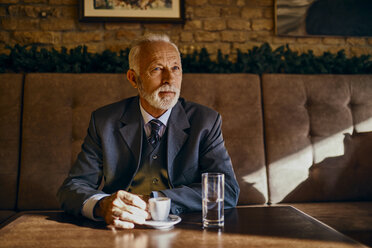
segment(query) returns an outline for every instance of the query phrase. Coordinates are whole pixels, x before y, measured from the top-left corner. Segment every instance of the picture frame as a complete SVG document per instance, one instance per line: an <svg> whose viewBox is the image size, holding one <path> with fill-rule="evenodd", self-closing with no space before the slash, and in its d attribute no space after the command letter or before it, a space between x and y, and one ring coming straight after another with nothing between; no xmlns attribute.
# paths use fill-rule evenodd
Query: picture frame
<svg viewBox="0 0 372 248"><path fill-rule="evenodd" d="M163 22L172 23L184 23L184 0L80 0L80 4L79 17L80 21L88 21L98 22L102 21L115 22L140 22L165 23Z"/></svg>

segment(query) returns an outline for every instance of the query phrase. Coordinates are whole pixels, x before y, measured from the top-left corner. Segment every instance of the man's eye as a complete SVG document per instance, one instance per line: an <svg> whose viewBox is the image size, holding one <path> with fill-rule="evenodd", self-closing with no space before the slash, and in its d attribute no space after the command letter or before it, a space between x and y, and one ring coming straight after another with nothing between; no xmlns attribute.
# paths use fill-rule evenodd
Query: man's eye
<svg viewBox="0 0 372 248"><path fill-rule="evenodd" d="M152 70L155 71L160 71L162 69L160 67L156 67Z"/></svg>
<svg viewBox="0 0 372 248"><path fill-rule="evenodd" d="M180 70L180 67L179 66L175 66L174 65L173 70Z"/></svg>

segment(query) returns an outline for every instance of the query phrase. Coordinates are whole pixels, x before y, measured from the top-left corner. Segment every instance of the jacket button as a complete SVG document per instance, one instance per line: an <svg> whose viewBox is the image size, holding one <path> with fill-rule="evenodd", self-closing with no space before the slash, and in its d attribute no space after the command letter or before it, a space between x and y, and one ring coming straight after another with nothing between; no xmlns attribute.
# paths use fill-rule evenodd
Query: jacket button
<svg viewBox="0 0 372 248"><path fill-rule="evenodd" d="M152 156L152 157L155 161L158 157L156 154Z"/></svg>

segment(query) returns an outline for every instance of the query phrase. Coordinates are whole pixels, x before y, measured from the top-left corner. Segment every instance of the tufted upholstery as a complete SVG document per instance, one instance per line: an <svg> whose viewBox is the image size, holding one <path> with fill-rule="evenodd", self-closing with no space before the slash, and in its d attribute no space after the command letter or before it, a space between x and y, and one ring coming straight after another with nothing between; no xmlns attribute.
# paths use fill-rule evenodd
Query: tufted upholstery
<svg viewBox="0 0 372 248"><path fill-rule="evenodd" d="M18 208L23 210L30 209L53 209L58 207L55 197L56 191L61 184L77 154L80 150L80 146L85 136L91 112L101 106L136 94L136 92L124 78L123 75L107 74L94 75L90 74L28 74L25 83L24 112L22 149L21 178ZM262 121L259 77L255 75L212 75L214 80L210 80L211 75L185 74L183 80L182 96L189 100L210 106L220 112L223 118L223 131L226 139L226 143L237 172L239 182L242 187L240 203L265 203L267 199L266 175L264 159ZM240 128L245 126L251 127L237 132ZM236 96L241 94L245 96L237 99ZM250 106L249 111L245 111L246 106ZM236 115L236 110L241 110L240 114ZM235 82L232 88L231 82Z"/></svg>
<svg viewBox="0 0 372 248"><path fill-rule="evenodd" d="M20 126L21 116L22 86L22 80L23 76L19 74L2 74L0 78L0 200L0 222L9 217L15 209L17 192L17 182L19 163ZM6 210L12 210L10 211L4 211Z"/></svg>
<svg viewBox="0 0 372 248"><path fill-rule="evenodd" d="M22 154L18 208L22 210L37 209L58 209L59 205L55 196L58 188L66 177L72 163L80 150L80 146L86 134L91 112L96 108L135 94L134 90L124 79L124 75L119 74L27 74L25 81L23 127Z"/></svg>
<svg viewBox="0 0 372 248"><path fill-rule="evenodd" d="M372 131L372 88L369 75L283 75L264 75L262 79L264 111L265 134L270 202L274 203L281 202L322 201L338 200L372 199L372 194L366 195L359 190L347 193L338 186L350 187L356 183L366 183L357 180L367 181L371 176L371 168L366 178L351 181L339 180L355 164L349 159L356 155L351 146L350 135L345 138L345 134L349 134ZM367 183L363 191L372 192L371 184ZM356 167L350 171L356 171ZM368 152L363 156L368 156Z"/></svg>
<svg viewBox="0 0 372 248"><path fill-rule="evenodd" d="M222 127L226 146L231 157L234 168L241 190L238 204L266 203L268 199L263 138L263 130L262 117L260 80L258 75L248 74L184 74L181 94L187 99L210 107L216 110L221 114L223 122Z"/></svg>

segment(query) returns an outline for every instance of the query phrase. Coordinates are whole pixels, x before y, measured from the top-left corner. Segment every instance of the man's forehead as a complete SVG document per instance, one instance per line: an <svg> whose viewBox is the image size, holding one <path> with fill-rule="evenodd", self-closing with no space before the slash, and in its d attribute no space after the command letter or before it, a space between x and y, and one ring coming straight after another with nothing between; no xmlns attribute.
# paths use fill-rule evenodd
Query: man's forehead
<svg viewBox="0 0 372 248"><path fill-rule="evenodd" d="M172 62L176 62L180 61L180 58L178 54L174 52L160 51L155 51L154 53L150 54L149 55L149 61L151 62L155 62L160 61L165 59Z"/></svg>
<svg viewBox="0 0 372 248"><path fill-rule="evenodd" d="M154 42L150 43L144 44L141 50L141 54L143 52L140 57L144 56L148 57L151 61L165 58L179 60L180 58L179 52L177 50L174 46L169 43L165 42Z"/></svg>

